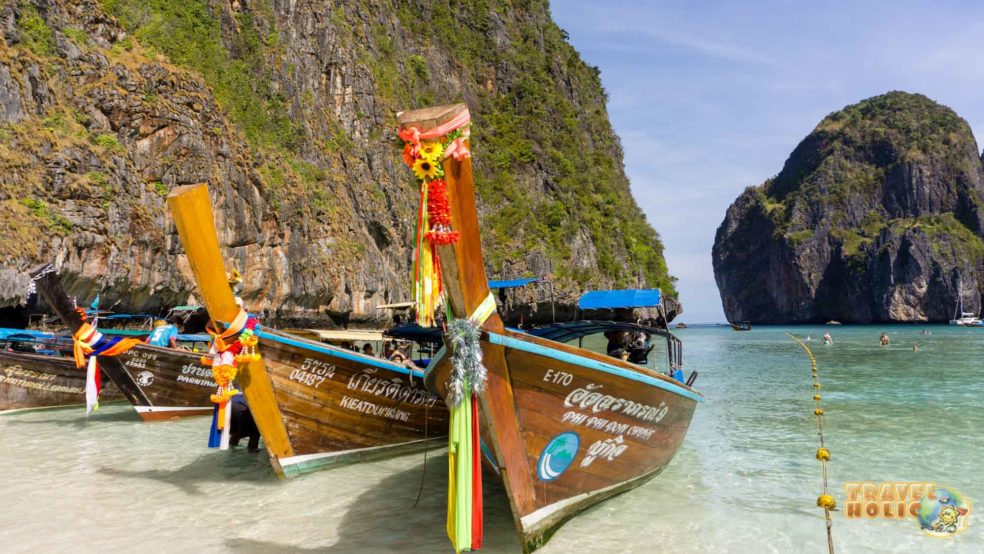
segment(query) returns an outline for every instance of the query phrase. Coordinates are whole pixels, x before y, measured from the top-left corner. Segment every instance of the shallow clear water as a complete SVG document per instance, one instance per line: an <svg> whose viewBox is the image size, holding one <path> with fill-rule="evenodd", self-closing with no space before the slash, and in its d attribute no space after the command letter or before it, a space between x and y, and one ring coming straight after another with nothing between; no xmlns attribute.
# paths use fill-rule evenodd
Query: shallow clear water
<svg viewBox="0 0 984 554"><path fill-rule="evenodd" d="M688 368L701 371L697 384L708 400L699 407L686 442L669 468L652 482L594 508L567 523L541 552L827 552L823 513L814 505L821 486L808 359L785 332L812 336L825 394L827 444L832 450L831 491L842 504L844 480L929 481L954 487L982 504L972 512L970 530L949 540L922 536L915 521L846 520L842 511L834 515L833 532L837 552L983 552L984 544L984 329L921 326L760 328L740 333L724 328L681 329ZM78 408L0 416L4 455L0 457L0 552L76 551L263 552L449 552L444 523L446 461L441 451L430 452L419 506L412 508L422 483L423 455L335 469L283 483L274 477L263 454L204 449L207 421L202 418L155 424L142 424L127 406L113 405L86 419ZM519 551L502 488L490 485L486 497L486 552ZM824 330L831 330L836 344L824 348L818 341ZM894 344L879 348L878 333L887 329Z"/></svg>

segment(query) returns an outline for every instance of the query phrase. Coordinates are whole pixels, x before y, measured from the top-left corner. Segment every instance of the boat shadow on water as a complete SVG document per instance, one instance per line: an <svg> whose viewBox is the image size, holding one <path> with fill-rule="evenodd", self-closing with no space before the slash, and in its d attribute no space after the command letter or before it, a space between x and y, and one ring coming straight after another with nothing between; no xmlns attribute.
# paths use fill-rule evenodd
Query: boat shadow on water
<svg viewBox="0 0 984 554"><path fill-rule="evenodd" d="M228 451L212 451L201 455L191 462L176 469L123 470L112 467L101 467L96 471L105 476L150 480L174 486L189 496L203 496L209 494L201 486L222 483L248 482L252 485L281 485L280 481L271 469L266 454L261 452L255 453L247 452L243 447Z"/></svg>
<svg viewBox="0 0 984 554"><path fill-rule="evenodd" d="M422 488L421 483L425 463L416 457L402 458L409 463L407 468L393 473L370 485L347 503L348 507L336 527L337 538L333 543L318 547L241 538L226 539L225 546L233 551L247 554L265 552L319 552L378 553L453 552L446 533L447 487L448 463L446 452L441 450L428 455ZM484 532L483 552L520 552L521 548L516 535L507 497L497 475L486 467L483 474ZM380 472L390 472L393 465L383 462ZM369 471L378 464L366 463L359 466ZM419 490L420 500L414 508Z"/></svg>
<svg viewBox="0 0 984 554"><path fill-rule="evenodd" d="M98 411L86 416L84 407L68 407L44 409L50 413L58 412L61 417L53 417L41 419L13 418L6 423L11 426L32 425L67 427L79 429L91 426L102 425L110 423L138 423L142 421L139 415L133 410L117 410L102 412ZM74 410L77 416L72 418L70 412Z"/></svg>

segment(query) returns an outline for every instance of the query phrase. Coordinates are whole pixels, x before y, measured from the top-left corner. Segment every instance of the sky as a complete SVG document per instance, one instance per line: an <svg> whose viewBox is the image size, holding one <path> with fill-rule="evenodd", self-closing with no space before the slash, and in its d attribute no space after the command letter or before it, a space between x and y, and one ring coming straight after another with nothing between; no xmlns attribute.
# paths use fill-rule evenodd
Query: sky
<svg viewBox="0 0 984 554"><path fill-rule="evenodd" d="M625 165L634 196L663 239L669 271L679 279L677 286L687 323L725 321L711 265L711 251L715 233L732 201L748 186L757 185L779 172L788 155L825 115L866 98L894 90L921 93L957 111L978 135L984 132L984 14L972 2L728 2L588 1L551 0L552 16L587 63L600 68L602 82L609 95L608 111L625 150Z"/></svg>

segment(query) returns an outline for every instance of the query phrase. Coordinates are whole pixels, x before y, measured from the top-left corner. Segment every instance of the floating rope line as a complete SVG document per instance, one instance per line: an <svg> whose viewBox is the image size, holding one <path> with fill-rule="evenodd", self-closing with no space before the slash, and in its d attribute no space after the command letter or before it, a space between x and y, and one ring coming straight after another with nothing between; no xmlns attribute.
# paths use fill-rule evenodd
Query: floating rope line
<svg viewBox="0 0 984 554"><path fill-rule="evenodd" d="M798 343L806 353L811 363L814 394L813 399L815 403L814 415L817 420L820 445L816 453L816 458L820 462L823 488L822 493L817 500L817 506L824 509L826 524L829 554L834 554L834 549L832 537L832 522L831 511L836 510L836 500L829 494L828 479L828 463L830 459L830 451L825 445L823 419L824 411L821 405L821 397L820 393L821 385L819 379L817 362L810 348L801 340L791 334L787 333L789 337Z"/></svg>

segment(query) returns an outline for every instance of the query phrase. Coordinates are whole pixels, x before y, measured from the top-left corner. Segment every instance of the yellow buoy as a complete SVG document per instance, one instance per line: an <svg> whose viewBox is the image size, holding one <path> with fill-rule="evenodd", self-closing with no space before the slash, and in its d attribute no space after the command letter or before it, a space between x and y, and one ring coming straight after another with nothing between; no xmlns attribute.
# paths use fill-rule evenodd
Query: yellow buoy
<svg viewBox="0 0 984 554"><path fill-rule="evenodd" d="M819 496L817 500L817 506L829 510L834 510L836 507L836 502L832 495L824 494Z"/></svg>
<svg viewBox="0 0 984 554"><path fill-rule="evenodd" d="M824 412L822 408L818 408L814 410L814 414L818 416L824 415L823 414Z"/></svg>
<svg viewBox="0 0 984 554"><path fill-rule="evenodd" d="M817 449L816 458L822 461L829 461L831 456L830 455L830 450L825 447L821 447Z"/></svg>

